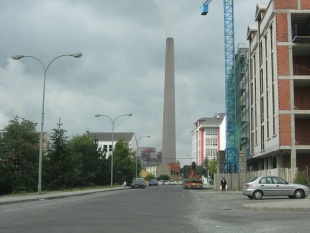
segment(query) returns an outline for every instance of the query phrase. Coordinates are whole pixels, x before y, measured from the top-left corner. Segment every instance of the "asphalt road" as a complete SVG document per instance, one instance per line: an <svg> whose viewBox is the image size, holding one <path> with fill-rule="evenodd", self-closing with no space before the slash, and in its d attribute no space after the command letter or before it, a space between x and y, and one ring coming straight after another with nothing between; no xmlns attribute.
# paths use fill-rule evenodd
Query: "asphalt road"
<svg viewBox="0 0 310 233"><path fill-rule="evenodd" d="M309 212L283 211L258 211L241 208L245 204L254 202L238 193L234 192L217 192L212 189L194 190L186 190L178 185L165 185L157 187L148 187L144 189L129 189L110 192L102 192L80 196L18 203L6 205L0 205L0 232L11 233L61 232L90 233L103 232L107 233L114 232L120 233L143 232L151 233L156 232L164 233L228 232L232 233L237 232L306 232L310 232ZM264 203L269 203L291 201L287 198L264 198Z"/></svg>

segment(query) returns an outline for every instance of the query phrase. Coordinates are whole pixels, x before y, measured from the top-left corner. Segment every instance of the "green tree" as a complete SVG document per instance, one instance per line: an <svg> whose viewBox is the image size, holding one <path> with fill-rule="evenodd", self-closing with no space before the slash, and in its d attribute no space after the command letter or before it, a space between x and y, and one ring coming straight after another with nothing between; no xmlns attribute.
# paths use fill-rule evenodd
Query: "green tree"
<svg viewBox="0 0 310 233"><path fill-rule="evenodd" d="M128 143L124 138L120 138L115 145L115 148L113 153L114 163L114 177L114 181L118 184L122 184L125 180L128 184L131 183L133 177L135 177L136 170L135 165L136 163L135 152L130 149ZM140 164L140 169L138 165L138 171L142 168Z"/></svg>
<svg viewBox="0 0 310 233"><path fill-rule="evenodd" d="M307 185L309 184L308 177L308 171L306 170L301 170L303 171L298 171L298 172L294 180L294 183L300 184Z"/></svg>
<svg viewBox="0 0 310 233"><path fill-rule="evenodd" d="M39 136L35 129L37 124L29 120L21 119L17 116L12 120L9 123L4 129L3 136L1 139L0 154L0 194L25 191L30 192L37 190L38 170L39 139Z"/></svg>
<svg viewBox="0 0 310 233"><path fill-rule="evenodd" d="M56 190L74 187L78 185L78 181L80 176L82 172L82 156L80 155L74 156L69 148L68 143L68 138L65 134L66 130L62 129L62 124L57 122L57 128L53 129L48 144L47 148L47 152L45 156L43 156L43 174L42 183L45 188L52 190Z"/></svg>
<svg viewBox="0 0 310 233"><path fill-rule="evenodd" d="M98 145L98 141L92 139L85 135L80 136L75 136L70 140L68 144L73 157L77 160L78 167L76 169L80 169L79 186L84 186L105 185L109 183L110 179L110 166L104 153L102 149Z"/></svg>
<svg viewBox="0 0 310 233"><path fill-rule="evenodd" d="M212 178L213 180L214 178L214 174L218 173L217 172L217 162L215 158L211 159L213 160L210 160L208 164L209 174Z"/></svg>
<svg viewBox="0 0 310 233"><path fill-rule="evenodd" d="M144 178L148 181L152 180L150 179L155 179L156 178L153 174L149 174Z"/></svg>

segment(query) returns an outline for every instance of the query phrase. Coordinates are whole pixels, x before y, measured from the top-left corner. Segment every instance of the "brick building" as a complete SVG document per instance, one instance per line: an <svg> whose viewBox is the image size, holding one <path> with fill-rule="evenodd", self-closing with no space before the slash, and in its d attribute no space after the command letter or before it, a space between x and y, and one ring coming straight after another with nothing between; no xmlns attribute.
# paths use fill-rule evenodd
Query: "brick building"
<svg viewBox="0 0 310 233"><path fill-rule="evenodd" d="M267 4L258 4L255 15L256 25L249 26L247 36L249 43L249 69L250 75L249 79L250 95L250 152L248 156L248 170L252 171L282 168L290 168L292 173L310 166L310 0L272 0Z"/></svg>

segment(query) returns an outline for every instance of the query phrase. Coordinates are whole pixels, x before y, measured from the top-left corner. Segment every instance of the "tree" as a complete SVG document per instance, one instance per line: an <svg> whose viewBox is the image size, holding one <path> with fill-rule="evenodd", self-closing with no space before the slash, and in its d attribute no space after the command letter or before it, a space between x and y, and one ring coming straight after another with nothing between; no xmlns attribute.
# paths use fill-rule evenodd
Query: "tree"
<svg viewBox="0 0 310 233"><path fill-rule="evenodd" d="M82 172L82 157L80 154L74 156L69 148L68 143L68 138L65 134L66 130L62 129L62 124L57 122L57 128L53 129L48 144L47 148L47 152L45 156L43 156L43 175L42 182L45 188L52 190L56 190L74 187L78 185L78 181L80 176Z"/></svg>
<svg viewBox="0 0 310 233"><path fill-rule="evenodd" d="M214 174L218 173L217 172L217 162L215 158L213 158L213 159L209 161L208 166L209 171L210 175L212 178L213 180L214 178Z"/></svg>
<svg viewBox="0 0 310 233"><path fill-rule="evenodd" d="M153 174L149 174L144 178L148 181L152 180L150 179L155 179L156 178Z"/></svg>
<svg viewBox="0 0 310 233"><path fill-rule="evenodd" d="M80 172L79 182L78 185L80 186L84 186L105 185L109 183L110 179L110 167L106 157L102 149L98 145L98 141L92 139L85 135L80 136L75 136L69 141L68 145L72 154L78 161Z"/></svg>
<svg viewBox="0 0 310 233"><path fill-rule="evenodd" d="M35 129L37 124L33 122L16 116L13 120L9 121L9 124L4 129L3 137L1 138L0 155L0 193L5 194L13 192L20 192L22 191L31 192L37 189L38 171L39 138L39 136Z"/></svg>
<svg viewBox="0 0 310 233"><path fill-rule="evenodd" d="M122 184L125 180L126 182L127 183L131 183L133 177L135 177L135 172L136 174L135 167L136 162L135 153L129 147L129 145L127 141L126 142L124 138L120 138L115 145L115 148L113 153L114 163L114 181L118 184ZM138 166L138 170L142 168L139 168Z"/></svg>

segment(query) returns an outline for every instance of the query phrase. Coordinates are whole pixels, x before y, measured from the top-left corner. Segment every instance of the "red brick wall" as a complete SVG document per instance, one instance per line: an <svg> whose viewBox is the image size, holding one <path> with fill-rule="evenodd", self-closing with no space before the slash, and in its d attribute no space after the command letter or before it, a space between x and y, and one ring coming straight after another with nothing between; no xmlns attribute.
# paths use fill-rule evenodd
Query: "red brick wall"
<svg viewBox="0 0 310 233"><path fill-rule="evenodd" d="M295 138L297 142L298 145L309 145L310 143L310 119L296 119L295 122Z"/></svg>
<svg viewBox="0 0 310 233"><path fill-rule="evenodd" d="M277 41L280 42L288 42L288 31L287 14L285 13L278 13L276 17L277 31Z"/></svg>
<svg viewBox="0 0 310 233"><path fill-rule="evenodd" d="M293 70L294 75L310 75L310 57L300 56L296 56L294 57L293 58L293 64L294 72Z"/></svg>
<svg viewBox="0 0 310 233"><path fill-rule="evenodd" d="M310 88L306 87L295 87L294 90L294 104L297 108L299 110L310 110Z"/></svg>
<svg viewBox="0 0 310 233"><path fill-rule="evenodd" d="M301 155L297 155L297 159L296 164L299 169L299 171L305 170L307 167L307 165L309 170L310 166L310 155L308 154L299 154ZM310 173L310 172L308 172L308 176Z"/></svg>
<svg viewBox="0 0 310 233"><path fill-rule="evenodd" d="M289 75L289 55L288 46L277 46L278 58L277 62L278 68L278 75L286 76Z"/></svg>
<svg viewBox="0 0 310 233"><path fill-rule="evenodd" d="M308 0L301 0L301 8L304 9L310 9L310 1Z"/></svg>
<svg viewBox="0 0 310 233"><path fill-rule="evenodd" d="M279 110L290 110L290 80L278 80L278 84L279 102Z"/></svg>
<svg viewBox="0 0 310 233"><path fill-rule="evenodd" d="M287 145L291 145L291 115L287 114L281 114L279 117L279 127L280 145L282 146Z"/></svg>
<svg viewBox="0 0 310 233"><path fill-rule="evenodd" d="M297 0L274 0L274 3L275 9L297 9ZM309 1L307 0L302 0L305 1Z"/></svg>

